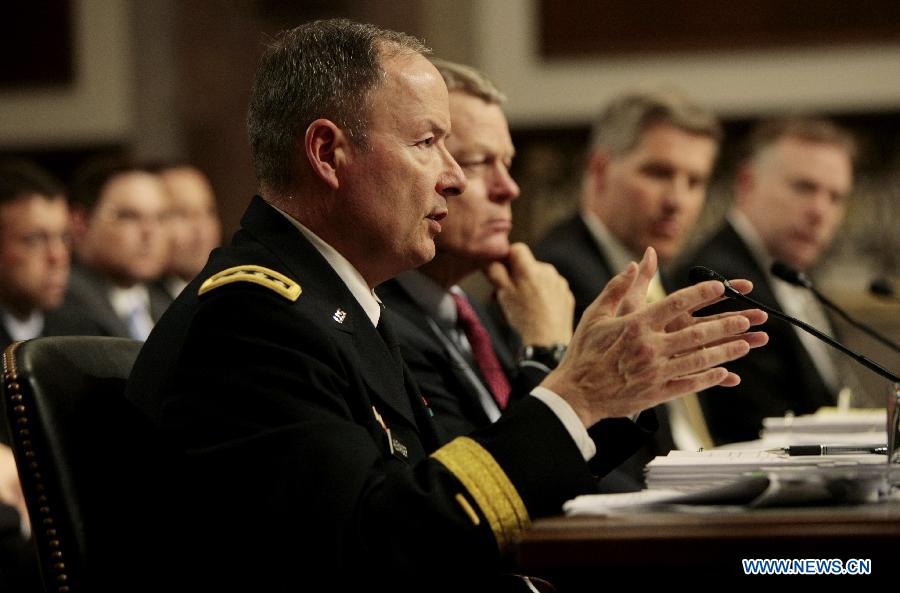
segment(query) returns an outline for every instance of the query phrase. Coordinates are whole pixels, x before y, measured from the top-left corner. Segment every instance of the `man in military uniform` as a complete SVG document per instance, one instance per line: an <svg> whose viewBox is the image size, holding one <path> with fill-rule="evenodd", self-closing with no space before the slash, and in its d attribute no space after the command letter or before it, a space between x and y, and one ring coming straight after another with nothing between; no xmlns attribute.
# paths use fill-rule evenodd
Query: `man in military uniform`
<svg viewBox="0 0 900 593"><path fill-rule="evenodd" d="M137 362L128 390L130 399L160 427L185 464L169 480L182 505L176 547L186 544L191 553L179 562L157 565L153 577L202 584L208 589L302 590L304 584L330 582L330 590L350 590L352 585L434 589L460 582L476 583L500 570L505 553L534 517L558 513L562 502L595 486L586 462L596 451L585 429L606 417L627 416L686 391L739 380L717 365L743 355L766 337L747 330L758 314L732 314L697 324L688 312L721 297L722 284L711 282L688 288L653 306L641 305L657 263L652 250L611 282L574 335L565 359L536 390L498 423L439 447L429 409L406 372L393 334L371 289L380 283L433 257L447 202L465 189L465 176L445 148L450 126L447 88L414 38L345 21L318 21L283 33L262 56L250 103L249 130L260 195L252 201L231 244L214 252L206 268L183 292L155 328Z"/></svg>

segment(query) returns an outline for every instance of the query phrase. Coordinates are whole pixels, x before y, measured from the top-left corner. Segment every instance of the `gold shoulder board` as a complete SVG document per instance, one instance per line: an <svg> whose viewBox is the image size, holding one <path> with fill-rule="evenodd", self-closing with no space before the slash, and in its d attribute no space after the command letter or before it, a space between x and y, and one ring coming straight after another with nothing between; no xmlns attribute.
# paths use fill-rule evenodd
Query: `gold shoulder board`
<svg viewBox="0 0 900 593"><path fill-rule="evenodd" d="M217 273L204 281L199 290L198 295L202 295L207 292L224 285L236 282L251 282L270 289L292 302L297 300L302 291L300 285L284 275L265 267L253 265L243 265L230 268Z"/></svg>

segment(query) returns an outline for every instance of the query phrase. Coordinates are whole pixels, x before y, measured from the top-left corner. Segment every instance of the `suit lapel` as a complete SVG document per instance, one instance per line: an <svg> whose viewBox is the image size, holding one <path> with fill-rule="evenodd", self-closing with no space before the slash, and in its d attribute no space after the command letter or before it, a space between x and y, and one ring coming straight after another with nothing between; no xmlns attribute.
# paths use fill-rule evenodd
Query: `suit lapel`
<svg viewBox="0 0 900 593"><path fill-rule="evenodd" d="M580 262L590 264L584 269L589 275L589 279L598 289L595 293L595 297L615 273L590 230L584 222L580 215L576 215L573 226L573 236L576 249L581 252Z"/></svg>
<svg viewBox="0 0 900 593"><path fill-rule="evenodd" d="M479 421L486 425L490 422L483 410L479 393L487 384L476 365L469 364L450 338L439 327L437 321L431 318L400 283L392 280L378 287L379 294L390 301L393 312L428 337L435 350L441 353L440 358L447 361L451 372L459 385L463 387L463 392L454 394L468 400L467 409L484 416ZM422 396L417 387L416 392Z"/></svg>
<svg viewBox="0 0 900 593"><path fill-rule="evenodd" d="M795 361L796 366L792 371L804 378L799 383L808 386L805 390L792 396L800 401L807 402L807 406L813 409L823 404L821 393L827 395L825 403L833 403L834 395L826 386L812 359L792 326L786 322L771 317L762 328L770 333L770 347L752 356L765 356L774 345L772 341L782 340L780 348ZM754 288L750 296L766 305L782 310L782 306L776 297L767 275L760 267L750 249L729 222L712 241L723 253L735 254L729 264L734 273L753 282Z"/></svg>
<svg viewBox="0 0 900 593"><path fill-rule="evenodd" d="M70 281L70 292L76 293L81 305L90 310L88 314L104 332L111 336L130 337L128 326L119 318L106 295L109 289L109 285L105 281L88 269L79 265L74 265Z"/></svg>

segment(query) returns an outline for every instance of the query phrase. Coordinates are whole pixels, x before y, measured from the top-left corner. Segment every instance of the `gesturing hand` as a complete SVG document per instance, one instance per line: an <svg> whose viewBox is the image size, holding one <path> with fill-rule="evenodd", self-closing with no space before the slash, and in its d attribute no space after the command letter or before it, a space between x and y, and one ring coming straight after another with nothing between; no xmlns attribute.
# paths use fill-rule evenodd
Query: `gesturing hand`
<svg viewBox="0 0 900 593"><path fill-rule="evenodd" d="M751 325L763 322L766 316L760 311L744 311L708 318L693 318L690 313L718 301L725 291L721 282L705 282L677 291L657 303L646 305L647 288L656 271L656 253L649 247L639 265L632 263L621 273L614 277L585 312L576 330L564 360L541 384L566 399L587 427L604 418L628 416L680 395L718 385L735 385L740 379L719 365L745 355L751 348L765 344L768 336L761 332L747 332ZM748 289L748 283L738 284Z"/></svg>

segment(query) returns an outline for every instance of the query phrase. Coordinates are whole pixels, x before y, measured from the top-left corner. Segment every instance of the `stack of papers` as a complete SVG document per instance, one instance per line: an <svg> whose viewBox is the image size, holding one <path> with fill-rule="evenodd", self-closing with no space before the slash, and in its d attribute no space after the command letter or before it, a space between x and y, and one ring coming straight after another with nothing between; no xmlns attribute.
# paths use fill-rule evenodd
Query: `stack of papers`
<svg viewBox="0 0 900 593"><path fill-rule="evenodd" d="M824 408L814 414L794 417L774 418L767 418L763 420L762 443L760 448L764 449L795 444L886 444L886 413L884 409L838 411L834 408Z"/></svg>
<svg viewBox="0 0 900 593"><path fill-rule="evenodd" d="M853 409L839 412L836 408L822 408L815 414L764 419L764 425L760 440L727 444L717 448L717 450L748 450L756 451L773 449L794 445L808 445L813 444L883 446L887 445L886 411L882 409Z"/></svg>
<svg viewBox="0 0 900 593"><path fill-rule="evenodd" d="M712 505L748 506L752 507L821 504L853 504L877 501L886 491L888 465L884 454L794 456L764 451L714 450L698 452L673 451L668 456L655 458L647 467L648 490L626 494L580 496L564 504L564 511L569 515L604 515L637 510L659 509L702 510Z"/></svg>
<svg viewBox="0 0 900 593"><path fill-rule="evenodd" d="M683 492L690 492L731 483L749 474L796 473L828 469L831 475L843 474L855 476L884 475L887 465L885 456L873 454L849 455L823 455L793 456L765 451L727 450L712 450L699 452L673 451L666 456L656 458L648 464L646 471L647 486L651 489L671 489Z"/></svg>

